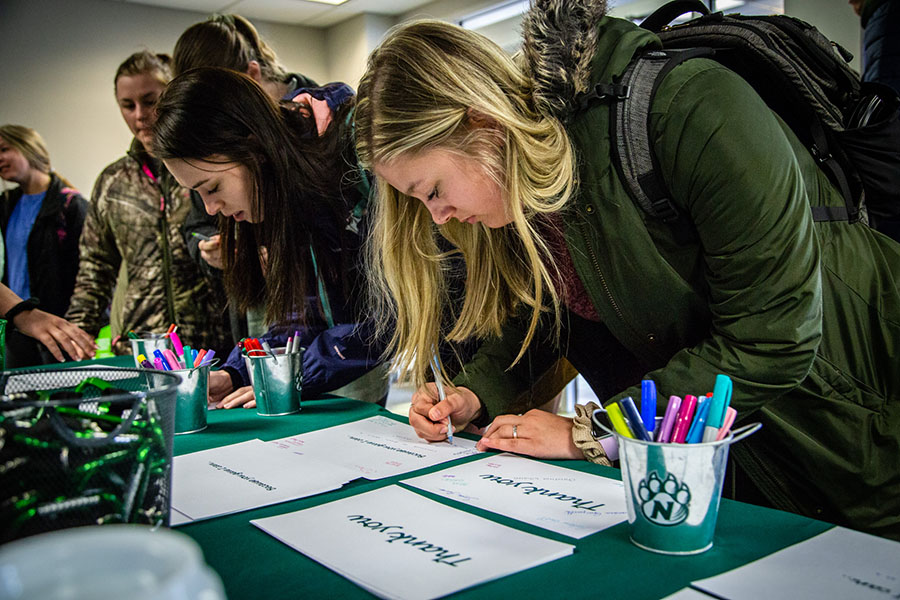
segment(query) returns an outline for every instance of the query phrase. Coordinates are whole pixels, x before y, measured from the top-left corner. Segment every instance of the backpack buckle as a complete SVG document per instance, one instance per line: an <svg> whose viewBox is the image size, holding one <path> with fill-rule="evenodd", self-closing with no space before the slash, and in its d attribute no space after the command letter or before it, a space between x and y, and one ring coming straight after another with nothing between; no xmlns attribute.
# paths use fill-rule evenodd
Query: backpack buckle
<svg viewBox="0 0 900 600"><path fill-rule="evenodd" d="M582 111L590 107L594 102L623 101L630 97L630 89L629 85L609 83L597 83L590 92L582 94L578 104L579 111Z"/></svg>

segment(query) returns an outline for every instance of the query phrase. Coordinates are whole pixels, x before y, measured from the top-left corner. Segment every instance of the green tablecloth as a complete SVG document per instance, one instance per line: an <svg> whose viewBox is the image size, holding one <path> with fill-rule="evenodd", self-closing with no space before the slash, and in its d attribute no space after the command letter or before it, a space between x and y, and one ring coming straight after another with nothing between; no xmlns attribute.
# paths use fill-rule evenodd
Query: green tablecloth
<svg viewBox="0 0 900 600"><path fill-rule="evenodd" d="M425 494L438 501L521 530L576 545L574 555L457 593L458 598L508 598L518 600L533 598L660 598L687 586L691 581L729 570L820 533L832 525L795 515L723 499L713 549L703 554L687 557L665 556L641 550L629 541L627 523L576 540L491 513ZM336 491L176 528L200 544L207 563L220 575L230 600L273 598L371 598L367 592L251 525L249 520L295 511L402 481L407 475L375 481L356 480ZM209 411L207 430L175 437L174 450L177 455L253 439L272 440L381 414L403 422L407 421L375 405L340 398L304 399L301 413L278 417L259 417L254 410L241 409ZM620 478L617 470L581 461L547 461L551 464L604 476ZM88 363L132 367L131 358L119 357ZM445 468L447 464L418 472L414 475Z"/></svg>

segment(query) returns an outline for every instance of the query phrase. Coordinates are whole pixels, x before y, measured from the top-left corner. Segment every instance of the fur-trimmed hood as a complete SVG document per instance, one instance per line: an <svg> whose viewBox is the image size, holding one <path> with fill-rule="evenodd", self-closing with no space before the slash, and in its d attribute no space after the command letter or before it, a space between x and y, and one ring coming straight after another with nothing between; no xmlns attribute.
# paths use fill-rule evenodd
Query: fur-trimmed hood
<svg viewBox="0 0 900 600"><path fill-rule="evenodd" d="M607 12L607 0L533 0L532 5L524 18L522 26L524 40L523 51L526 64L530 70L535 84L535 102L538 110L547 115L562 119L570 110L571 104L577 95L587 90L591 75L591 65L597 49L599 34L597 23Z"/></svg>

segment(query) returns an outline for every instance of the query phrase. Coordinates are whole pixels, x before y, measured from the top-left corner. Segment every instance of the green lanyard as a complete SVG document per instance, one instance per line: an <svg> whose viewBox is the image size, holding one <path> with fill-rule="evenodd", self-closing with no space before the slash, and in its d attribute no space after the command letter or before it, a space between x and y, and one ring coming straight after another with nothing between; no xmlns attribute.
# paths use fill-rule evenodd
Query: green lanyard
<svg viewBox="0 0 900 600"><path fill-rule="evenodd" d="M329 328L333 328L335 325L330 303L323 278L317 267L317 262L315 253L311 245L310 250L313 265L318 284L319 297L325 316Z"/></svg>

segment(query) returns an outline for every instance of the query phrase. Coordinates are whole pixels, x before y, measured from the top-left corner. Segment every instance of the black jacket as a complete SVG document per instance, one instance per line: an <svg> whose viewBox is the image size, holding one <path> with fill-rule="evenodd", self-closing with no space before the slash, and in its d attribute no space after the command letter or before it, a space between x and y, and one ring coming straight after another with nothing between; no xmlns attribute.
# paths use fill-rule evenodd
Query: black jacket
<svg viewBox="0 0 900 600"><path fill-rule="evenodd" d="M51 173L51 182L28 239L27 249L31 296L40 298L40 309L62 317L67 309L72 295L79 262L78 244L87 211L87 202L78 191L64 185L57 175ZM0 228L5 236L11 214L23 194L20 187L3 195L0 205ZM8 283L8 275L4 270L3 283Z"/></svg>

